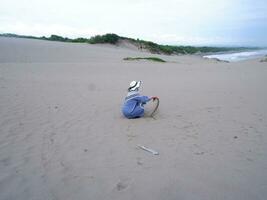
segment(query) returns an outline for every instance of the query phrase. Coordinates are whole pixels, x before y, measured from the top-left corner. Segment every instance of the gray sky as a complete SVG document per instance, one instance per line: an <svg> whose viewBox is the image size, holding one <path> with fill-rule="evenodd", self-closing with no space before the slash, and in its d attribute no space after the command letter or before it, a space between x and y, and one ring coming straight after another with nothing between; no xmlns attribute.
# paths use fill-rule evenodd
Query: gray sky
<svg viewBox="0 0 267 200"><path fill-rule="evenodd" d="M73 1L61 0L0 0L0 32L4 33L8 32L27 35L46 36L53 34L57 34L69 37L89 37L97 34L114 33L124 36L149 40L164 44L214 45L221 45L234 46L238 45L255 46L267 46L267 0L142 0L77 0Z"/></svg>

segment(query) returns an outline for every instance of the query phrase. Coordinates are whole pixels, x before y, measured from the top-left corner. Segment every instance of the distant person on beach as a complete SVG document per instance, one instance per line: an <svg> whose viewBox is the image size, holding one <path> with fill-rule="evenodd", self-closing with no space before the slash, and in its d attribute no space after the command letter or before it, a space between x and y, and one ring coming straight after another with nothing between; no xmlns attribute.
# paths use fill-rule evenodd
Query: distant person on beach
<svg viewBox="0 0 267 200"><path fill-rule="evenodd" d="M141 85L141 81L133 81L130 83L130 87L128 89L128 93L124 101L123 107L122 108L122 112L126 118L130 119L139 118L144 116L144 104L151 100L154 100L158 97L154 97L148 98L150 97L140 95L139 93L139 89Z"/></svg>

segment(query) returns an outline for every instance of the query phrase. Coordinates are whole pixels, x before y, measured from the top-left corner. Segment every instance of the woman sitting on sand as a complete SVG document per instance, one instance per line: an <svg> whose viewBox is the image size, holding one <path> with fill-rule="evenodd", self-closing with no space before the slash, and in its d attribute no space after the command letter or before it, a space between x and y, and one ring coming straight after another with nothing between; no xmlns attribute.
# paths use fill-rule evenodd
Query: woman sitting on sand
<svg viewBox="0 0 267 200"><path fill-rule="evenodd" d="M141 81L133 81L130 83L130 87L128 89L128 93L125 99L124 104L122 108L122 111L125 117L129 119L144 117L144 109L143 105L145 104L152 99L153 100L154 100L158 97L152 97L150 98L146 96L141 96L138 91L141 85Z"/></svg>

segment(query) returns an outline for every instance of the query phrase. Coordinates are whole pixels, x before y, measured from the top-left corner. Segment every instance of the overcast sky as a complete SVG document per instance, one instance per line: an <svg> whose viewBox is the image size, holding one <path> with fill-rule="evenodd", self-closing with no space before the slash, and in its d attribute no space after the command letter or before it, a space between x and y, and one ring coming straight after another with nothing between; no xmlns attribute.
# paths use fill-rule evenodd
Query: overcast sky
<svg viewBox="0 0 267 200"><path fill-rule="evenodd" d="M149 40L165 44L213 45L242 46L267 46L267 0L108 0L77 0L73 1L63 0L0 0L0 32L4 34L8 32L27 35L44 36L48 36L52 34L57 34L69 37L89 37L97 34L114 33L124 36Z"/></svg>

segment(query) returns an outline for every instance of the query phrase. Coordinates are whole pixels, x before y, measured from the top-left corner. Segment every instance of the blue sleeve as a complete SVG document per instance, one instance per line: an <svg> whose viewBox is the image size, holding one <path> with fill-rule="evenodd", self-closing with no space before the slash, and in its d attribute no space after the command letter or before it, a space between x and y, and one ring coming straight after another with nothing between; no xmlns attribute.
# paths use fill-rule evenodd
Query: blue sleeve
<svg viewBox="0 0 267 200"><path fill-rule="evenodd" d="M150 101L150 98L146 96L138 96L134 98L136 100L142 103L146 103L146 102Z"/></svg>

